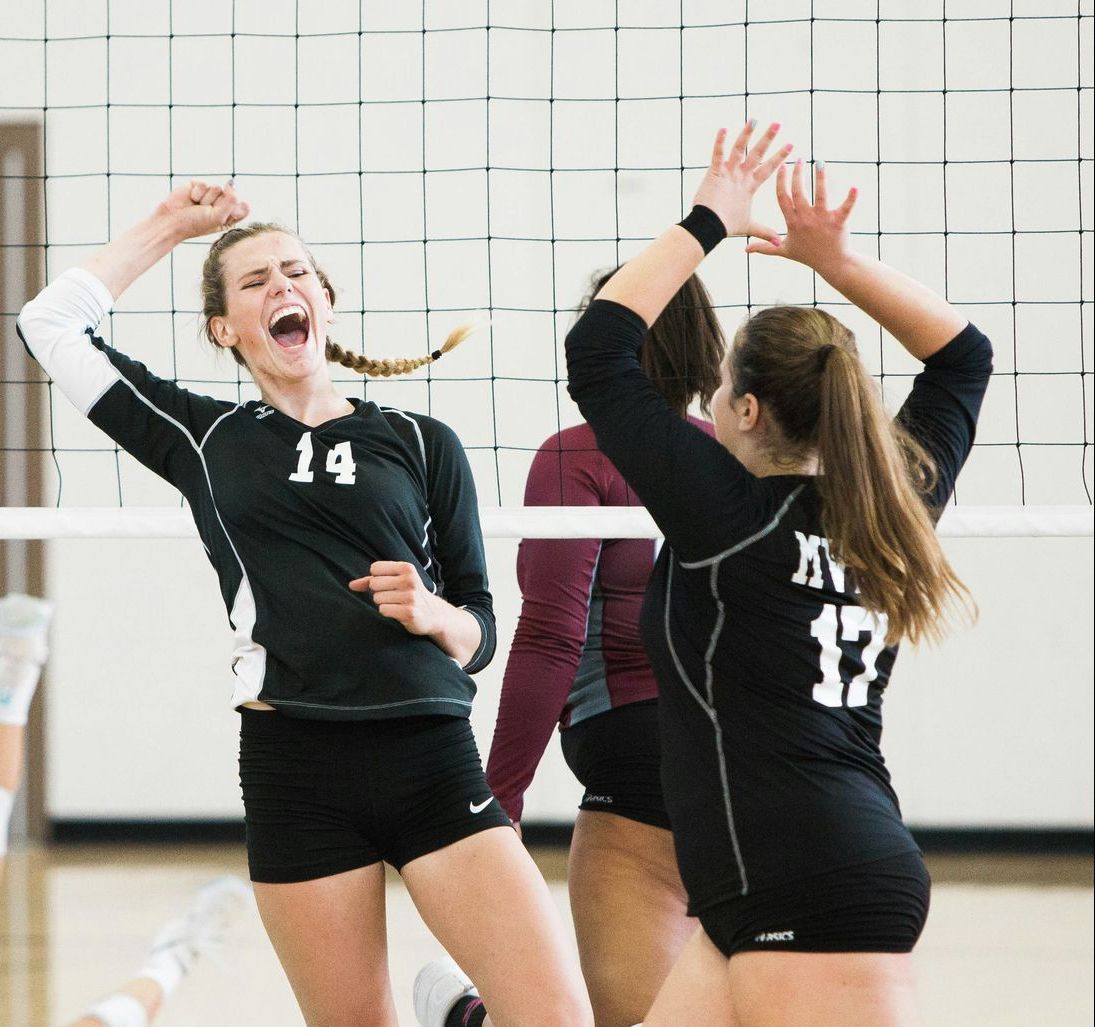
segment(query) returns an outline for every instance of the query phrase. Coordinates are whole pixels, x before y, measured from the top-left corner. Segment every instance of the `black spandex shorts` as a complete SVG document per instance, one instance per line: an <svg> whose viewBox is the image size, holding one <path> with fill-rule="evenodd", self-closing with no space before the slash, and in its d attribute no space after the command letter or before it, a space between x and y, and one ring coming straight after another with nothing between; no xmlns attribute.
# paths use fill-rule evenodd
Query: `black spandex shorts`
<svg viewBox="0 0 1095 1027"><path fill-rule="evenodd" d="M249 870L253 882L286 883L316 879L384 861L399 869L406 863L483 830L511 823L488 788L469 721L447 715L358 721L305 720L243 707L241 712L240 777L244 803Z"/></svg>
<svg viewBox="0 0 1095 1027"><path fill-rule="evenodd" d="M699 913L699 920L712 941L727 958L741 951L861 952L911 952L922 931L929 911L930 879L919 852L912 852L841 869L728 901Z"/></svg>
<svg viewBox="0 0 1095 1027"><path fill-rule="evenodd" d="M612 813L642 823L669 830L670 824L664 801L660 779L661 749L659 734L657 700L647 700L621 706L581 721L561 731L561 745L566 762L585 790L579 809Z"/></svg>

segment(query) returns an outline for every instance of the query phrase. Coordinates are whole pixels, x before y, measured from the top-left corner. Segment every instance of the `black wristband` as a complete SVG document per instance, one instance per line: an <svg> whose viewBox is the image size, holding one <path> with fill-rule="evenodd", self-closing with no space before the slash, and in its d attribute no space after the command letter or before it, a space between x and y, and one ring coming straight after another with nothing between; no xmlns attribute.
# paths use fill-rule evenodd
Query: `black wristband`
<svg viewBox="0 0 1095 1027"><path fill-rule="evenodd" d="M717 214L709 208L703 205L695 205L692 210L678 225L683 228L691 234L700 244L705 254L709 254L727 235L726 228Z"/></svg>

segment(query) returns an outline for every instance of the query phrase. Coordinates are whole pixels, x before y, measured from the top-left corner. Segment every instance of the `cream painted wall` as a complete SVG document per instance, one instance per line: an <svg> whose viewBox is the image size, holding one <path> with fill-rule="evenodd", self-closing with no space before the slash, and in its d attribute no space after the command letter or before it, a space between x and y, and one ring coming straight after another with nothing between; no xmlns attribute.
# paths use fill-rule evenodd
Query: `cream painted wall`
<svg viewBox="0 0 1095 1027"><path fill-rule="evenodd" d="M884 747L909 822L934 826L1091 826L1093 803L1092 539L958 539L946 547L980 604L980 619L973 629L958 628L939 648L903 652L887 699ZM51 544L51 593L58 606L49 681L48 726L49 811L56 818L192 818L233 816L241 812L235 764L237 716L228 708L228 634L213 575L197 542L156 541L91 543L68 541ZM505 658L520 604L513 573L516 543L497 539L487 544L500 634L499 656L481 675L473 725L484 757L489 747ZM527 821L572 818L580 792L553 741L527 800Z"/></svg>

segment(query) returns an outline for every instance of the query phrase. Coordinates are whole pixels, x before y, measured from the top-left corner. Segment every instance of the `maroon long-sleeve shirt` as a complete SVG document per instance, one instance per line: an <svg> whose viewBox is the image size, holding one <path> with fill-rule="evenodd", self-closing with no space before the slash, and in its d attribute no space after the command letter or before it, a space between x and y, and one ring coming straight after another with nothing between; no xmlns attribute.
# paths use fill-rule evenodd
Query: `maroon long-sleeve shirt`
<svg viewBox="0 0 1095 1027"><path fill-rule="evenodd" d="M488 783L512 820L520 821L524 795L557 723L561 729L615 707L656 697L657 689L639 634L638 621L643 598L656 553L656 543L649 539L525 539L520 544L516 572L524 600L505 674L499 712L487 767ZM640 502L614 466L597 448L592 430L585 423L553 435L542 444L529 471L525 495L525 506L637 506ZM710 433L713 427L705 421L688 419Z"/></svg>

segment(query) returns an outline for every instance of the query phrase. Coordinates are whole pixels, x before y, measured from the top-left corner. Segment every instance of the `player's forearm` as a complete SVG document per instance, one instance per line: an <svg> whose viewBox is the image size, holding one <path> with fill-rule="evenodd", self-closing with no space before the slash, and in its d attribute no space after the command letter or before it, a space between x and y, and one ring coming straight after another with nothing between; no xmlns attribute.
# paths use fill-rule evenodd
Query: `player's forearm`
<svg viewBox="0 0 1095 1027"><path fill-rule="evenodd" d="M634 311L648 326L653 324L672 298L695 271L703 259L704 251L697 239L685 229L674 224L624 266L608 281L595 298L614 301Z"/></svg>
<svg viewBox="0 0 1095 1027"><path fill-rule="evenodd" d="M837 265L815 269L828 283L892 334L914 357L923 360L935 353L962 331L968 321L955 307L928 287L878 260L849 253Z"/></svg>
<svg viewBox="0 0 1095 1027"><path fill-rule="evenodd" d="M139 277L182 241L178 225L154 213L139 222L111 241L91 256L82 266L104 283L116 300Z"/></svg>
<svg viewBox="0 0 1095 1027"><path fill-rule="evenodd" d="M454 606L437 596L437 628L430 633L430 637L446 654L454 659L463 667L467 666L476 655L483 640L483 630L478 618L466 610Z"/></svg>

